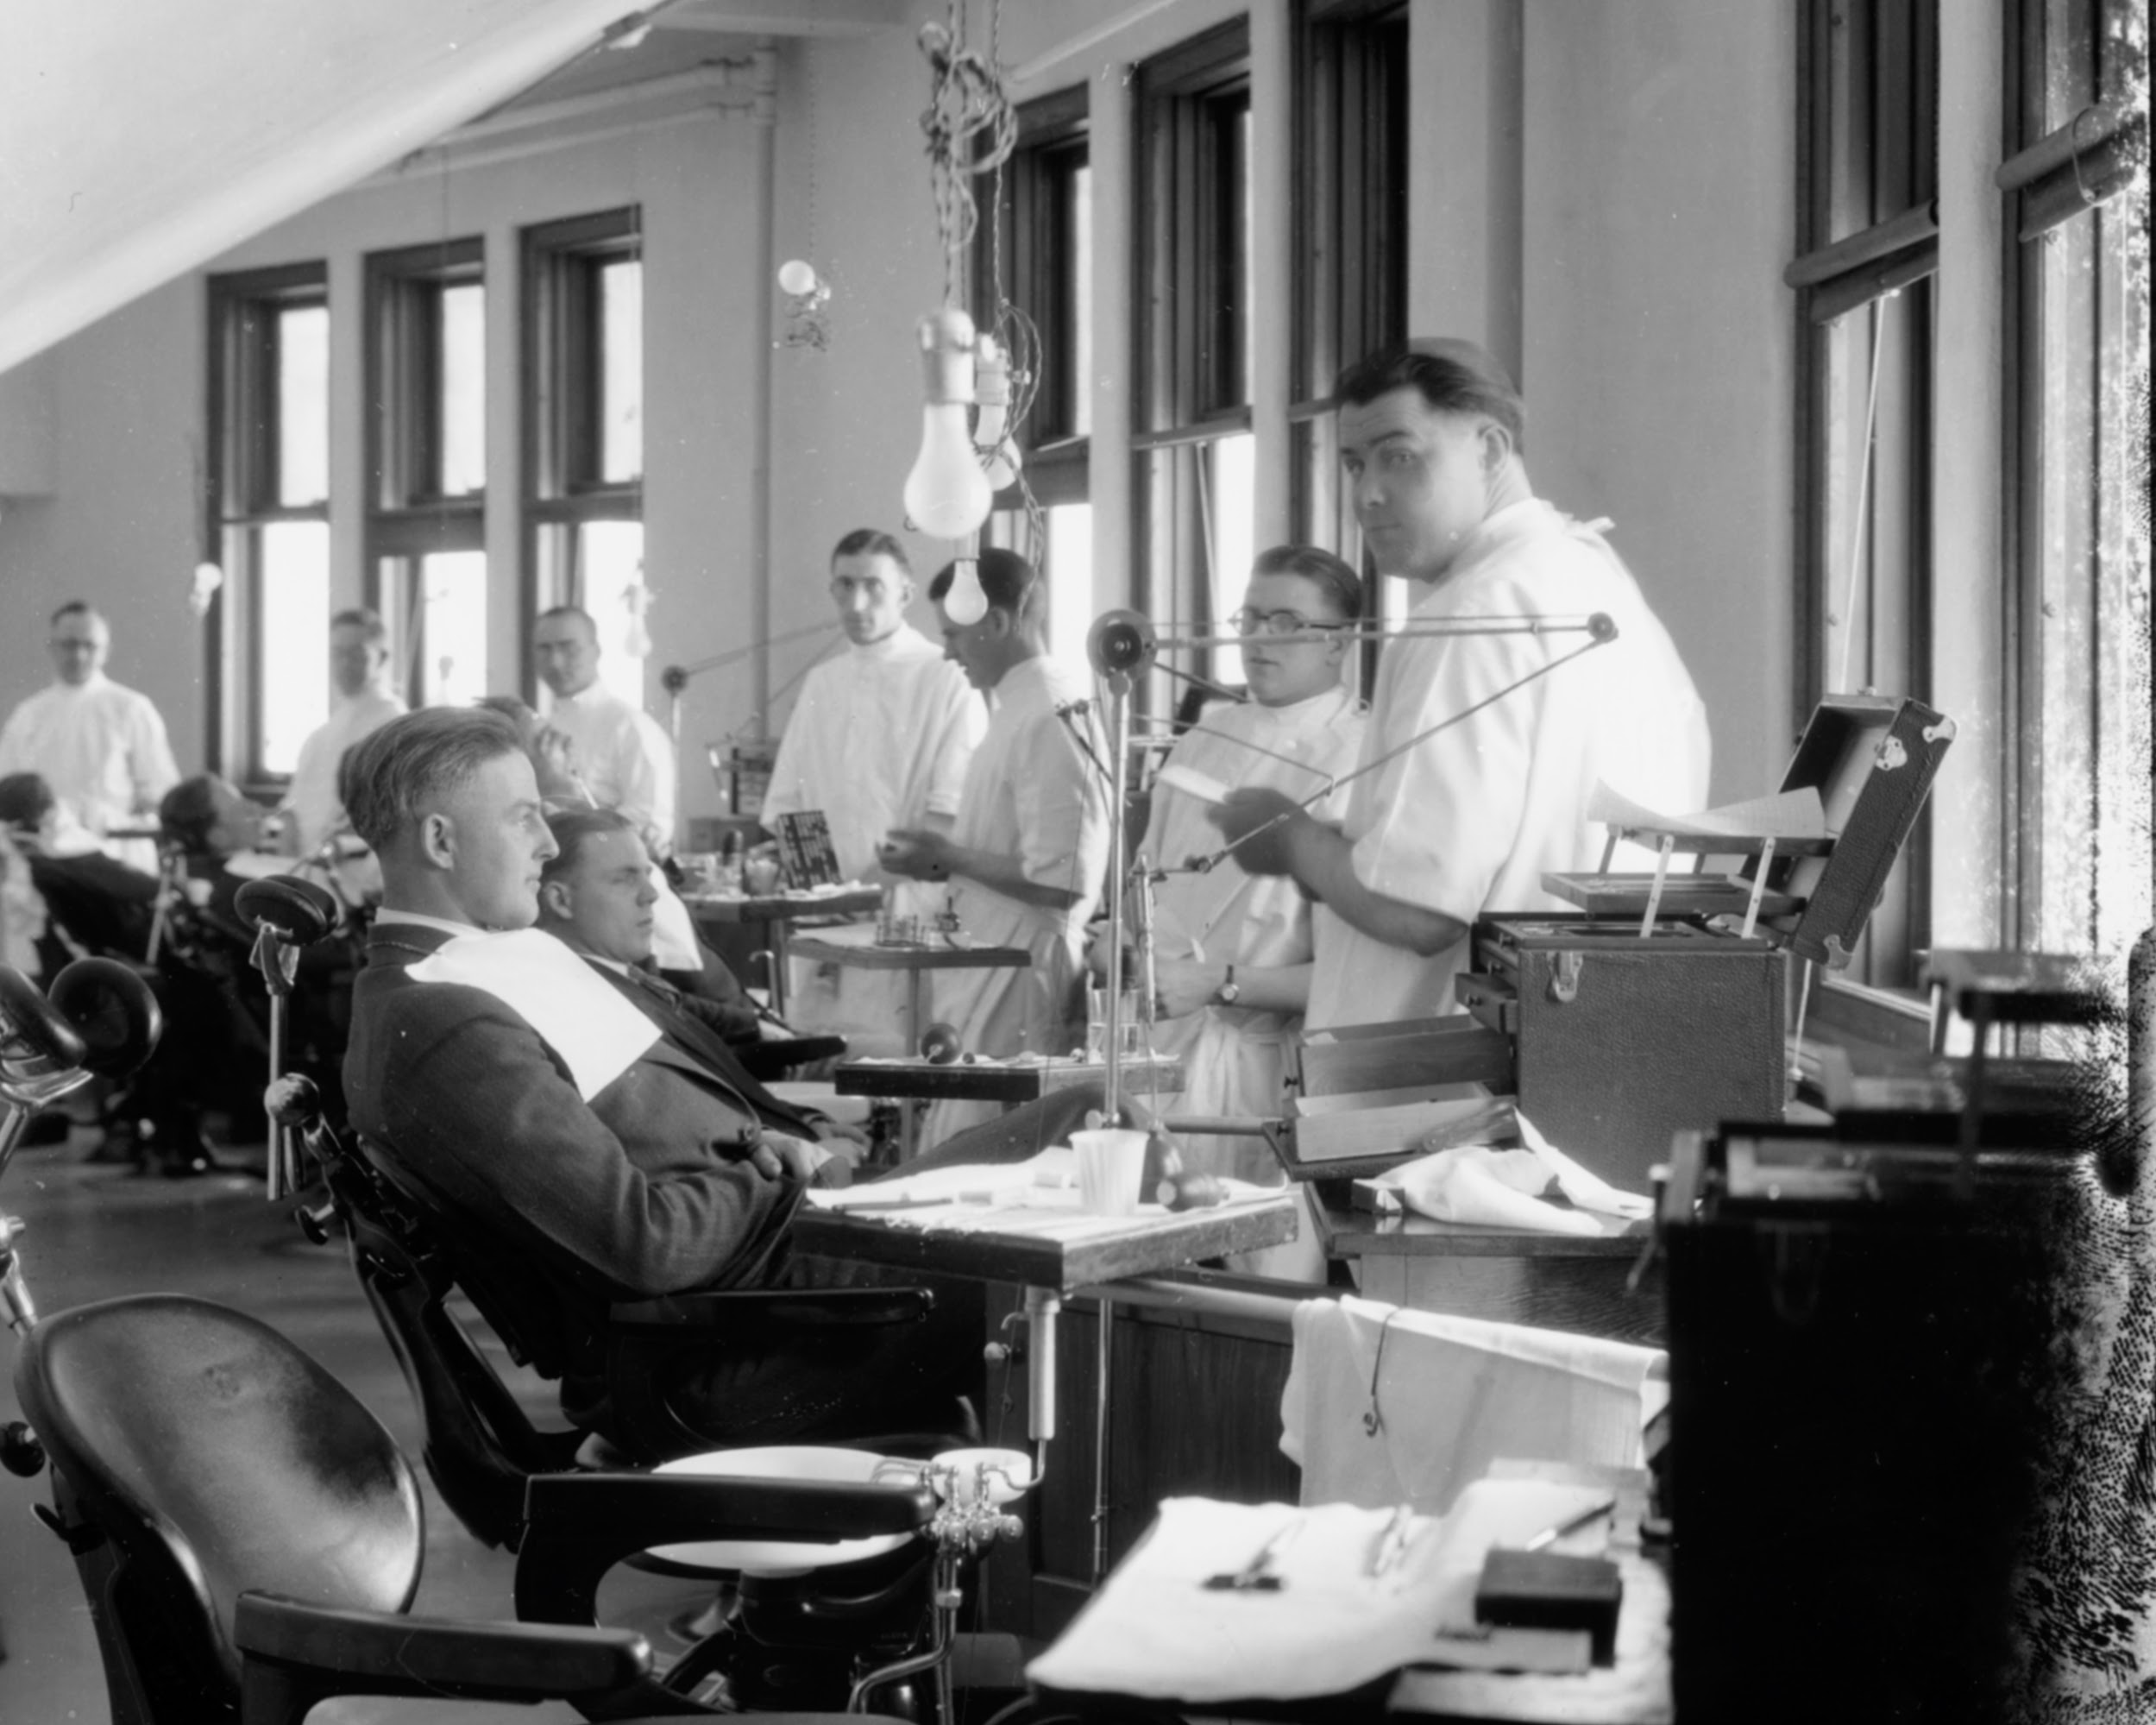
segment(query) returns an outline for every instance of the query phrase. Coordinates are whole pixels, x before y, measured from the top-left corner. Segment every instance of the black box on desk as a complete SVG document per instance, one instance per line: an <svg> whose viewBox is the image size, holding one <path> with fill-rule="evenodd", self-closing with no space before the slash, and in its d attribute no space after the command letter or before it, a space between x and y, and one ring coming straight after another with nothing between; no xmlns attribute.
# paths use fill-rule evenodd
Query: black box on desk
<svg viewBox="0 0 2156 1725"><path fill-rule="evenodd" d="M1710 1128L1724 1119L1779 1120L1786 1089L1788 982L1792 957L1845 966L1912 827L1954 731L1952 723L1920 702L1832 696L1815 708L1780 789L1818 790L1826 832L1799 839L1626 828L1634 840L1694 855L1748 854L1738 874L1548 874L1543 889L1582 908L1579 914L1504 913L1479 919L1473 935L1474 969L1455 980L1459 1000L1478 1021L1513 1037L1517 1105L1552 1143L1620 1188L1643 1192L1677 1130Z"/></svg>
<svg viewBox="0 0 2156 1725"><path fill-rule="evenodd" d="M1762 1124L1681 1140L1659 1213L1667 1270L1672 1397L1669 1457L1676 1716L1681 1719L1795 1722L1890 1720L1971 1725L2000 1718L2023 1520L2033 1501L2052 1327L2050 1215L2071 1169L2058 1155L1986 1154L1964 1194L1957 1149L1864 1141Z"/></svg>

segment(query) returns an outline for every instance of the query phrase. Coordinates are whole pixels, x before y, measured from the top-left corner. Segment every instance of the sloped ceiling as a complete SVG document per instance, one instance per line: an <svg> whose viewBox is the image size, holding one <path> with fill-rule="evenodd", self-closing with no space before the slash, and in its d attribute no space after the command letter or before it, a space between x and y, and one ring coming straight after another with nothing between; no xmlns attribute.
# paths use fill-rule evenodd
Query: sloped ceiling
<svg viewBox="0 0 2156 1725"><path fill-rule="evenodd" d="M507 99L594 46L607 28L638 9L635 0L48 0L0 2L0 371Z"/></svg>

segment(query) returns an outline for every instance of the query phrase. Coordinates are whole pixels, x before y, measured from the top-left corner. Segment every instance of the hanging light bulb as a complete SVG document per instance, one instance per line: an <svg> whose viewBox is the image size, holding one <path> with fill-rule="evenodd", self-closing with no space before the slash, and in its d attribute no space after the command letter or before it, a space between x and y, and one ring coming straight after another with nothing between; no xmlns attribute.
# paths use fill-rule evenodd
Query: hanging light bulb
<svg viewBox="0 0 2156 1725"><path fill-rule="evenodd" d="M971 535L987 517L993 494L975 452L968 418L974 387L974 328L965 312L949 307L922 319L919 326L926 384L922 445L902 489L906 513L921 532L943 539L961 539Z"/></svg>
<svg viewBox="0 0 2156 1725"><path fill-rule="evenodd" d="M823 286L813 266L802 260L796 259L783 263L777 274L777 282L783 291L797 299L816 295ZM828 289L822 289L827 296Z"/></svg>
<svg viewBox="0 0 2156 1725"><path fill-rule="evenodd" d="M952 581L940 604L951 621L963 627L980 621L988 609L987 595L979 581L977 559L968 557L955 561Z"/></svg>
<svg viewBox="0 0 2156 1725"><path fill-rule="evenodd" d="M1015 483L1022 462L1021 454L1014 440L1006 436L996 446L986 460L985 476L993 491L1000 492Z"/></svg>
<svg viewBox="0 0 2156 1725"><path fill-rule="evenodd" d="M978 338L976 398L980 406L973 432L974 443L986 469L986 477L992 491L999 492L1015 482L1019 464L1018 451L1008 435L1010 372L1009 355L993 336L984 334Z"/></svg>

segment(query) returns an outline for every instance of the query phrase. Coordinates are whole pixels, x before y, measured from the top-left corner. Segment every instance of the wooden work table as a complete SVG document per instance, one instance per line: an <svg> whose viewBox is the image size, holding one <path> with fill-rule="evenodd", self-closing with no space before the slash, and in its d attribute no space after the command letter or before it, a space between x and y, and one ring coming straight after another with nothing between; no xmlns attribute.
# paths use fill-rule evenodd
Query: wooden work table
<svg viewBox="0 0 2156 1725"><path fill-rule="evenodd" d="M1124 1278L1154 1275L1210 1258L1260 1249L1294 1238L1298 1227L1296 1207L1285 1190L1269 1199L1177 1213L1147 1205L1124 1225L1084 1239L1065 1240L1020 1231L928 1231L876 1216L803 1207L793 1224L797 1246L810 1252L990 1281L1015 1283L1060 1295Z"/></svg>
<svg viewBox="0 0 2156 1725"><path fill-rule="evenodd" d="M1604 1220L1604 1234L1578 1236L1446 1223L1415 1215L1383 1217L1343 1205L1328 1204L1320 1211L1327 1253L1354 1262L1363 1295L1399 1306L1660 1346L1666 1334L1660 1261L1640 1265L1650 1242L1650 1224Z"/></svg>

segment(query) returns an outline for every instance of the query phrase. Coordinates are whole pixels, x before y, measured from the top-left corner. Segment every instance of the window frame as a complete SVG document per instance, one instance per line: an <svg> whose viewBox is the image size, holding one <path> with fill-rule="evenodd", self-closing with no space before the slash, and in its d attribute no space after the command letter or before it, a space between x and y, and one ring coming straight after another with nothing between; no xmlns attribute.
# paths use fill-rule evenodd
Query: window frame
<svg viewBox="0 0 2156 1725"><path fill-rule="evenodd" d="M204 613L204 683L206 703L205 768L213 774L236 771L251 795L273 795L289 781L289 772L270 772L263 765L262 586L255 540L261 528L286 522L330 522L333 475L325 477L324 495L313 504L287 505L279 501L280 425L276 346L276 313L315 305L333 317L327 261L312 260L272 268L211 275L208 283L207 470L204 474L204 560L221 567L225 576ZM324 447L328 450L330 403L325 397Z"/></svg>
<svg viewBox="0 0 2156 1725"><path fill-rule="evenodd" d="M1227 438L1254 433L1253 384L1248 356L1253 295L1246 211L1226 191L1241 148L1223 149L1223 135L1251 131L1252 60L1248 20L1240 16L1143 62L1135 70L1132 113L1138 219L1133 236L1135 386L1132 392L1132 604L1159 620L1208 630L1216 624L1205 461L1211 447ZM1157 669L1139 692L1145 711L1172 707L1173 701ZM1214 652L1201 649L1191 669L1200 677L1212 677ZM1163 572L1183 590L1163 593ZM1249 186L1250 162L1242 157L1241 184Z"/></svg>
<svg viewBox="0 0 2156 1725"><path fill-rule="evenodd" d="M384 617L396 646L395 682L402 697L416 708L424 699L424 609L420 591L425 557L437 553L485 553L486 488L455 495L443 495L433 480L442 438L439 364L440 289L451 286L485 286L484 239L474 237L369 254L365 257L366 307L364 375L367 381L364 443L368 493L362 586L367 603Z"/></svg>
<svg viewBox="0 0 2156 1725"><path fill-rule="evenodd" d="M578 529L592 523L644 521L644 475L626 482L607 482L600 476L602 456L598 428L603 398L599 271L608 263L644 257L641 206L631 205L522 230L524 400L521 490L525 513L520 582L523 601L519 634L520 680L525 699L538 699L531 635L538 614L556 605L585 603L583 574L577 559Z"/></svg>

